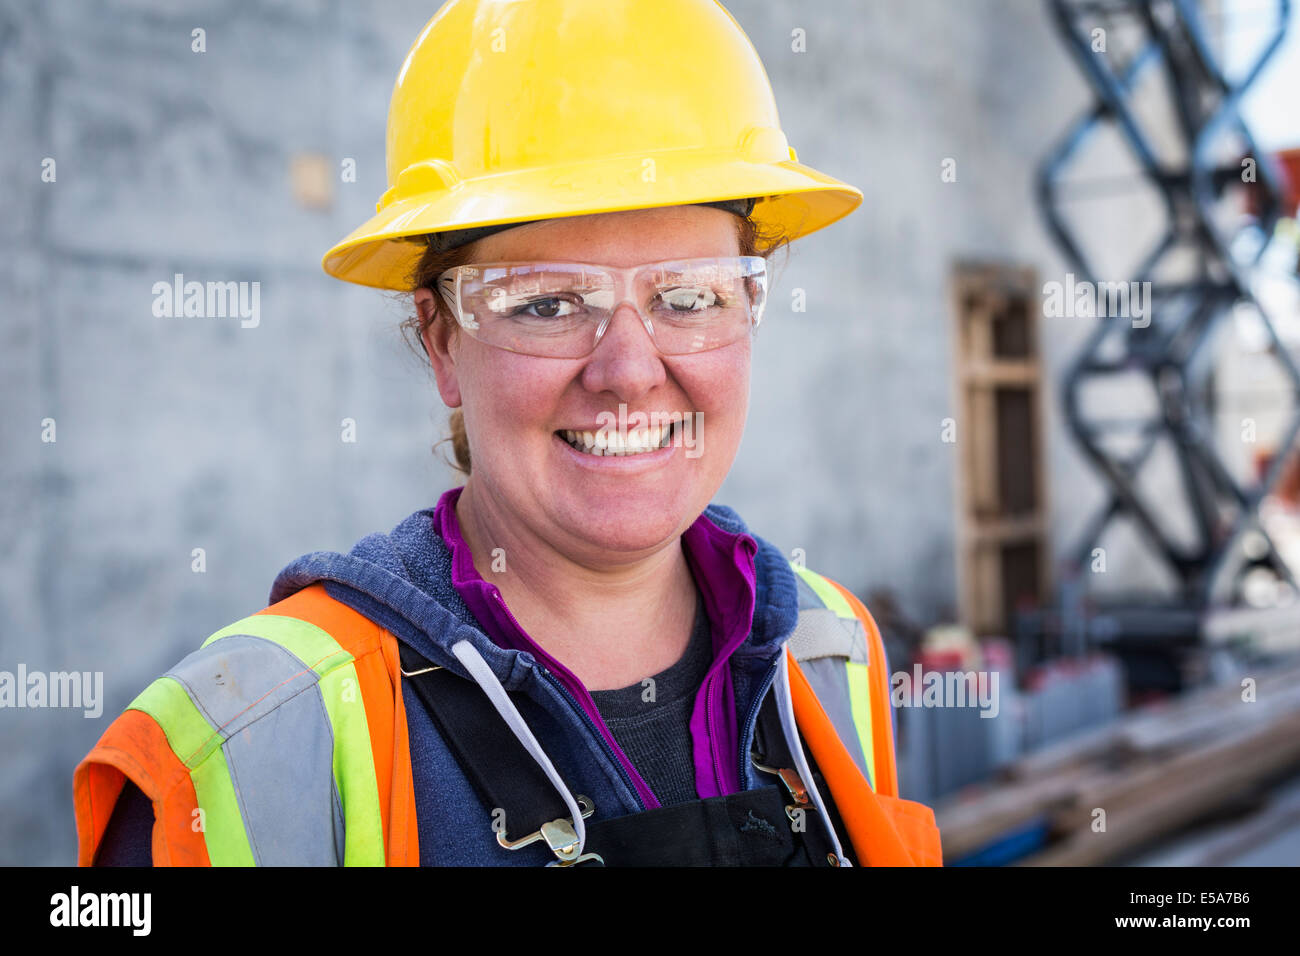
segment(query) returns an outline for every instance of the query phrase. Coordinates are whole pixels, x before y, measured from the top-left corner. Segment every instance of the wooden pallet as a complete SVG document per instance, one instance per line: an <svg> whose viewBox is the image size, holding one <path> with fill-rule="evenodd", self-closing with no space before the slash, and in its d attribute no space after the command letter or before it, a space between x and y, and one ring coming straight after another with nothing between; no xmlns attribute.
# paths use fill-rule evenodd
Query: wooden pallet
<svg viewBox="0 0 1300 956"><path fill-rule="evenodd" d="M954 389L961 460L957 484L961 620L978 635L1007 635L1011 610L1022 600L1039 601L1049 588L1046 534L1042 394L1037 315L1041 312L1041 298L1033 270L1000 264L968 263L955 266L950 289L954 319Z"/></svg>

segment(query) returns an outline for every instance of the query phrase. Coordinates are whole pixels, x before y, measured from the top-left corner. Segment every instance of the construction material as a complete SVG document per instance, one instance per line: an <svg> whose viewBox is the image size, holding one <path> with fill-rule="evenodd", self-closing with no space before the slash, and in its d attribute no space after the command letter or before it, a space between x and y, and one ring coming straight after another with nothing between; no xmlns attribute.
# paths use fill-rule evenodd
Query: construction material
<svg viewBox="0 0 1300 956"><path fill-rule="evenodd" d="M1196 692L1173 702L1146 709L1022 759L1005 768L999 780L965 792L935 809L943 836L945 860L959 862L1027 827L1039 816L1047 816L1047 846L1017 862L1027 865L1094 865L1116 861L1233 801L1264 782L1300 768L1300 662L1294 661L1235 683Z"/></svg>
<svg viewBox="0 0 1300 956"><path fill-rule="evenodd" d="M985 707L946 698L940 706L916 707L906 700L894 700L899 711L908 797L930 803L966 786L986 781L994 772L1016 760L1025 752L1113 721L1123 706L1123 673L1115 658L1099 654L1038 668L1028 676L1026 690L1018 690L1006 642L984 641L985 654L973 662L944 664L934 652L923 655L918 666L927 676L941 678L946 685L955 670L968 681L973 674L992 692ZM914 688L923 682L919 677L911 682Z"/></svg>

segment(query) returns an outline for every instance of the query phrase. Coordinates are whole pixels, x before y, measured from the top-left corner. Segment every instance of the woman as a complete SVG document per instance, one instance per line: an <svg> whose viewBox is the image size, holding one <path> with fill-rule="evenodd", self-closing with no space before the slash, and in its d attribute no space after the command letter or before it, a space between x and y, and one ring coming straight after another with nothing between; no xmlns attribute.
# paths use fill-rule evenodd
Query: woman
<svg viewBox="0 0 1300 956"><path fill-rule="evenodd" d="M389 109L389 184L376 215L326 255L325 270L350 282L414 290L416 331L452 419L454 451L467 482L386 534L365 538L348 554L308 554L280 572L265 611L223 629L140 695L78 769L75 781L82 863L694 864L815 865L939 863L938 838L929 809L898 799L883 647L864 608L837 584L796 566L712 499L732 464L746 418L751 350L767 296L766 260L778 246L846 215L861 200L858 191L797 163L780 130L763 67L735 21L715 2L457 2L440 9L407 56Z"/></svg>

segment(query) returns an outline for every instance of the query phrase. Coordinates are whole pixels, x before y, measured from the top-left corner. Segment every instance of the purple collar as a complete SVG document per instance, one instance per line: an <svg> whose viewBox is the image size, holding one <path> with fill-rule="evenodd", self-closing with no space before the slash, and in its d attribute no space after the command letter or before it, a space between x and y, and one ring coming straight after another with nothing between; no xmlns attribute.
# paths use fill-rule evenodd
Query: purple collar
<svg viewBox="0 0 1300 956"><path fill-rule="evenodd" d="M739 743L736 708L728 659L751 633L756 591L755 555L758 547L751 535L727 532L702 514L682 535L687 560L701 593L711 626L714 660L697 695L690 720L697 794L701 799L739 791ZM455 507L464 486L444 492L434 511L434 525L452 552L452 585L488 635L499 647L529 652L569 690L613 750L630 777L647 810L661 805L615 740L581 681L526 634L506 605L497 587L482 578L474 566L472 553L461 532Z"/></svg>

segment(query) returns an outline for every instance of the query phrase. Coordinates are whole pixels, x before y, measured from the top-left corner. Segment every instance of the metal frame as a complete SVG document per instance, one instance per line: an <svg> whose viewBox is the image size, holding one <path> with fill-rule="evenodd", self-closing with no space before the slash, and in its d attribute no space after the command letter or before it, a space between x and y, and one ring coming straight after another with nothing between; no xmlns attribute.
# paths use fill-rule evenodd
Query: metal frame
<svg viewBox="0 0 1300 956"><path fill-rule="evenodd" d="M1214 152L1230 134L1239 137L1257 164L1258 227L1268 236L1283 213L1280 184L1268 158L1260 153L1240 113L1240 100L1282 42L1291 10L1291 0L1276 0L1276 29L1240 83L1231 84L1214 57L1196 0L1048 0L1056 30L1092 88L1096 101L1068 128L1043 159L1037 176L1037 199L1048 229L1077 276L1095 283L1098 279L1062 209L1068 198L1065 175L1093 133L1111 123L1138 162L1141 179L1160 192L1166 219L1163 235L1126 278L1152 282L1149 323L1141 328L1125 318L1103 317L1065 373L1061 393L1067 423L1084 454L1108 485L1108 500L1085 527L1062 579L1063 613L1081 629L1072 640L1082 643L1087 629L1079 612L1088 595L1084 579L1093 549L1113 520L1128 517L1179 580L1179 603L1200 613L1208 609L1233 548L1250 526L1268 543L1264 557L1238 567L1232 595L1246 567L1264 564L1295 588L1296 578L1258 522L1258 506L1279 478L1286 455L1278 454L1256 487L1243 487L1234 479L1214 444L1212 394L1210 342L1221 320L1242 302L1255 307L1268 334L1271 352L1290 382L1293 410L1281 448L1293 447L1300 432L1300 371L1251 289L1250 277L1259 257L1243 262L1231 252L1234 235L1223 232L1215 217L1230 186L1242 184L1241 166L1215 166ZM1138 477L1161 438L1169 439L1176 454L1198 539L1192 547L1180 544L1138 489ZM1108 421L1090 417L1081 405L1084 389L1121 372L1148 375L1159 399L1160 410L1150 417ZM1187 160L1178 168L1162 163L1135 107L1144 73L1162 69ZM1111 36L1119 23L1142 37L1138 51L1122 64L1091 49L1092 30L1100 26ZM1192 250L1198 273L1192 282L1155 282L1155 270L1172 252ZM1103 444L1120 431L1137 437L1137 451L1121 455ZM1118 345L1120 357L1104 357Z"/></svg>

